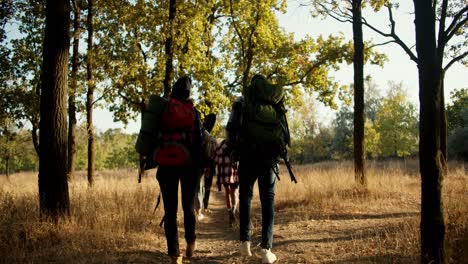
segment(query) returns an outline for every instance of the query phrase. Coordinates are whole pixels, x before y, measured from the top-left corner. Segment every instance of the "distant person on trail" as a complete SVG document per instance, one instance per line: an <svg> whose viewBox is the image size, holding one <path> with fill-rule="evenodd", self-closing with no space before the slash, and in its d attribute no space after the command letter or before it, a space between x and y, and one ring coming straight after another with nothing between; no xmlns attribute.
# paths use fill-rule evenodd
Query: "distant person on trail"
<svg viewBox="0 0 468 264"><path fill-rule="evenodd" d="M216 138L214 138L211 134L212 131L216 122L216 115L212 113L206 116L203 125L207 132L204 143L205 143L205 148L204 146L206 160L204 163L204 185L205 189L203 201L203 206L205 210L208 210L210 194L213 179L215 172L214 157L217 144Z"/></svg>
<svg viewBox="0 0 468 264"><path fill-rule="evenodd" d="M216 147L214 162L217 169L217 179L218 189L221 190L221 185L224 185L226 206L227 208L229 217L230 225L234 223L235 219L235 215L238 209L238 199L239 201L238 190L239 183L237 163L231 159L231 153L228 152L228 147L225 139Z"/></svg>
<svg viewBox="0 0 468 264"><path fill-rule="evenodd" d="M177 226L178 196L178 188L180 180L186 245L186 257L192 258L196 246L194 199L201 165L203 137L203 129L198 111L194 107L190 95L192 85L190 77L181 77L174 83L169 99L156 96L150 97L150 102L143 118L142 127L136 146L137 151L142 155L141 161L148 160L147 155L152 155L154 162L159 166L156 175L162 195L164 207L164 227L167 243L168 253L173 264L182 264L182 257L180 253Z"/></svg>
<svg viewBox="0 0 468 264"><path fill-rule="evenodd" d="M214 171L214 165L213 161L214 155L214 151L216 147L216 139L210 135L216 121L216 114L208 114L205 118L203 124L204 131L203 138L203 151L200 174L197 182L196 195L194 202L194 206L197 218L199 221L205 218L203 212L208 210L208 204Z"/></svg>
<svg viewBox="0 0 468 264"><path fill-rule="evenodd" d="M250 242L251 204L254 183L258 178L258 184L262 214L262 230L261 249L262 263L273 263L278 258L271 251L273 240L274 206L277 166L280 157L286 153L286 147L289 143L289 132L283 102L283 92L282 87L270 83L262 75L254 75L250 85L244 88L242 95L234 102L226 128L228 149L230 149L233 157L239 157L239 200L240 222L240 239L241 243L240 252L242 256L251 256Z"/></svg>

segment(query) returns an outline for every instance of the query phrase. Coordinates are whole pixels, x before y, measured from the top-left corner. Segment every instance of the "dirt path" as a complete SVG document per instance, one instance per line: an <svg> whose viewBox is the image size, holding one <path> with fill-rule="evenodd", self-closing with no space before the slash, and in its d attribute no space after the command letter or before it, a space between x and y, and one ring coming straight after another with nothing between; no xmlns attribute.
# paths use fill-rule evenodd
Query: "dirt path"
<svg viewBox="0 0 468 264"><path fill-rule="evenodd" d="M379 246L383 247L381 237L398 231L401 225L410 219L417 217L417 205L402 212L357 213L342 215L330 215L325 218L320 218L305 220L300 220L300 212L295 212L291 209L285 209L276 213L274 229L274 246L273 250L278 257L278 263L389 263L405 261L405 257L396 253L395 256L381 256L372 252L379 252ZM197 251L191 263L247 263L261 263L260 256L260 218L258 206L258 197L254 197L252 210L253 218L252 251L254 256L250 258L241 258L239 254L238 225L230 227L224 200L223 193L212 191L209 208L210 212L197 224ZM362 252L354 252L357 246L372 251L369 257L361 256Z"/></svg>

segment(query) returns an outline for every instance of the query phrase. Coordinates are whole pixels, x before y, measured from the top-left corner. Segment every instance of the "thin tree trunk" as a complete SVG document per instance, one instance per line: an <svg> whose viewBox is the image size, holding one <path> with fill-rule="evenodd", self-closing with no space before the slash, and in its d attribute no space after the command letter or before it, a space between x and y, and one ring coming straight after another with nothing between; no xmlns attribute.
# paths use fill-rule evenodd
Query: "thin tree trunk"
<svg viewBox="0 0 468 264"><path fill-rule="evenodd" d="M69 215L69 197L67 177L67 129L66 106L68 65L70 38L69 34L70 18L70 6L68 0L46 0L46 19L41 80L40 125L39 135L40 141L39 170L39 196L41 216L50 218L57 221L60 216Z"/></svg>
<svg viewBox="0 0 468 264"><path fill-rule="evenodd" d="M440 141L441 115L440 111L441 99L441 73L438 61L442 59L437 56L435 33L435 13L432 7L432 1L426 1L414 0L415 12L416 40L416 47L418 55L419 85L420 109L420 135L419 152L421 180L421 221L420 225L421 247L421 263L446 263L444 246L445 226L443 214L442 190L443 170L441 162Z"/></svg>
<svg viewBox="0 0 468 264"><path fill-rule="evenodd" d="M7 150L7 154L5 160L5 174L8 180L10 176L10 150Z"/></svg>
<svg viewBox="0 0 468 264"><path fill-rule="evenodd" d="M75 168L76 150L76 144L75 140L76 136L76 125L77 121L76 116L76 102L75 95L77 87L78 69L79 42L80 30L80 10L76 0L72 0L74 17L73 24L74 31L73 40L72 74L71 79L72 77L71 88L69 92L68 105L68 116L69 120L68 135L68 164L67 173L69 180L73 173Z"/></svg>
<svg viewBox="0 0 468 264"><path fill-rule="evenodd" d="M166 62L165 77L163 82L164 86L164 94L163 96L167 98L169 96L171 89L171 83L173 79L174 75L173 60L173 45L174 25L174 21L176 14L176 0L170 0L169 5L169 19L168 23L170 32L166 40L165 44Z"/></svg>
<svg viewBox="0 0 468 264"><path fill-rule="evenodd" d="M38 128L36 124L37 123L32 123L32 132L31 130L32 139L34 147L35 150L37 155L39 156L39 145L38 132Z"/></svg>
<svg viewBox="0 0 468 264"><path fill-rule="evenodd" d="M94 148L94 139L93 116L93 111L94 91L95 87L93 75L92 71L93 69L93 10L94 0L88 0L88 36L87 67L87 75L88 87L86 104L87 116L87 122L88 144L88 168L87 172L88 182L89 186L92 186L94 182L94 155L95 157Z"/></svg>
<svg viewBox="0 0 468 264"><path fill-rule="evenodd" d="M361 10L362 0L353 0L352 3L353 25L354 55L354 59L353 63L354 69L354 156L355 176L356 184L361 187L367 186L367 181L365 175L365 157L364 134L364 125L365 121L364 112L364 49L362 25L362 17Z"/></svg>
<svg viewBox="0 0 468 264"><path fill-rule="evenodd" d="M444 175L447 175L448 171L448 150L447 139L448 135L447 126L447 119L445 105L445 99L444 92L445 88L444 85L445 73L442 69L441 74L441 90L440 111L440 117L441 121L440 126L441 124L440 131L440 149L442 154L441 157L442 166L443 166Z"/></svg>

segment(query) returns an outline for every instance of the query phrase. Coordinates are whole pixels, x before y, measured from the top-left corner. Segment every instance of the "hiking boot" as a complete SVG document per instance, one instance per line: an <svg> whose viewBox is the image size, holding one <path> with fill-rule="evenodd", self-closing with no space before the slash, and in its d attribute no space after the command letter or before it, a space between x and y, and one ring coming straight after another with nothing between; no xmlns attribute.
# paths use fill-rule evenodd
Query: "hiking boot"
<svg viewBox="0 0 468 264"><path fill-rule="evenodd" d="M182 256L171 256L171 264L181 264L183 263L183 259Z"/></svg>
<svg viewBox="0 0 468 264"><path fill-rule="evenodd" d="M264 264L269 264L274 263L277 259L276 255L273 253L272 253L270 249L263 249L261 250L262 262Z"/></svg>
<svg viewBox="0 0 468 264"><path fill-rule="evenodd" d="M191 258L193 256L194 252L196 249L196 242L194 241L191 243L189 243L187 244L186 253L187 258Z"/></svg>
<svg viewBox="0 0 468 264"><path fill-rule="evenodd" d="M242 241L241 244L240 250L241 256L252 256L252 254L250 248L250 243L251 245L250 241Z"/></svg>

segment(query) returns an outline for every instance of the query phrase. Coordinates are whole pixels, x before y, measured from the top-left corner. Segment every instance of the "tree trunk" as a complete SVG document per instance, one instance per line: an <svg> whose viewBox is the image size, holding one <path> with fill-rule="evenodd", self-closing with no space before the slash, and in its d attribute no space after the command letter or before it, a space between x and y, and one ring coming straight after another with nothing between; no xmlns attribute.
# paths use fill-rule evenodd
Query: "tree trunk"
<svg viewBox="0 0 468 264"><path fill-rule="evenodd" d="M72 0L74 17L73 24L74 31L73 40L72 74L71 75L72 80L71 84L71 88L69 92L68 105L68 116L69 120L68 135L68 164L67 173L69 180L73 173L75 168L76 150L76 144L75 140L76 136L76 125L77 121L76 116L76 102L75 95L77 87L78 69L79 44L80 28L80 10L76 0Z"/></svg>
<svg viewBox="0 0 468 264"><path fill-rule="evenodd" d="M95 157L94 148L94 139L93 116L93 111L94 91L95 87L94 80L92 72L93 54L93 10L94 0L88 0L88 36L87 67L87 75L88 87L86 104L87 116L87 122L88 144L88 168L87 172L88 182L89 186L92 186L94 182L94 155Z"/></svg>
<svg viewBox="0 0 468 264"><path fill-rule="evenodd" d="M38 128L36 124L37 123L32 123L32 132L31 130L33 144L37 155L39 156L39 141L37 131L38 133Z"/></svg>
<svg viewBox="0 0 468 264"><path fill-rule="evenodd" d="M354 55L353 61L354 73L354 154L355 176L356 183L359 187L363 187L367 185L365 174L364 124L365 122L364 111L364 49L362 25L362 17L361 10L362 0L353 0L352 3L353 25Z"/></svg>
<svg viewBox="0 0 468 264"><path fill-rule="evenodd" d="M445 73L442 69L441 74L441 90L440 111L440 117L441 121L440 126L441 124L440 131L440 142L441 158L442 166L444 173L444 175L447 175L448 171L448 150L447 139L448 135L447 126L447 119L445 107L445 99L444 92L445 88L444 85Z"/></svg>
<svg viewBox="0 0 468 264"><path fill-rule="evenodd" d="M174 76L173 61L173 45L174 25L174 21L176 14L176 0L170 0L169 7L169 19L168 23L170 32L167 38L165 43L166 61L165 77L163 82L164 86L164 94L163 96L167 98L169 96L171 89L171 83Z"/></svg>
<svg viewBox="0 0 468 264"><path fill-rule="evenodd" d="M39 170L39 195L41 216L49 217L53 220L57 221L60 216L69 215L69 197L67 177L67 128L66 107L67 85L68 66L70 38L69 34L70 14L70 8L69 1L65 0L47 0L46 5L46 19L41 80L40 125L39 135L40 141Z"/></svg>
<svg viewBox="0 0 468 264"><path fill-rule="evenodd" d="M440 109L441 103L441 73L438 62L442 59L437 56L436 48L435 29L435 13L432 7L432 1L426 1L414 0L415 11L416 45L418 56L419 84L420 110L420 135L419 152L421 180L421 221L420 225L421 247L421 263L446 263L444 246L445 226L443 214L442 192L443 169L441 164L440 139L441 117Z"/></svg>
<svg viewBox="0 0 468 264"><path fill-rule="evenodd" d="M11 153L9 149L6 152L5 163L5 174L7 178L8 180L10 176L10 155L11 157L10 153Z"/></svg>

